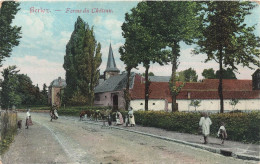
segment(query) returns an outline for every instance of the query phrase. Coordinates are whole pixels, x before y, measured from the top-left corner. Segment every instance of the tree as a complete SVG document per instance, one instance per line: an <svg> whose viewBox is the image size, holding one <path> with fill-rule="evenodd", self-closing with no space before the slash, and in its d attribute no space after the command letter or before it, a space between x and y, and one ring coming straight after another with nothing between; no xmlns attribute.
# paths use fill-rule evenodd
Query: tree
<svg viewBox="0 0 260 164"><path fill-rule="evenodd" d="M195 52L198 53L203 53L207 54L207 58L205 62L212 60L215 60L219 65L219 83L218 92L220 100L220 112L223 113L224 111L224 106L222 86L223 72L223 65L227 67L231 67L233 70L237 70L236 65L242 64L240 65L251 68L250 64L260 66L259 60L259 56L260 38L255 36L253 32L256 26L248 27L244 22L245 18L255 6L252 2L246 1L211 1L205 3L204 8L203 33L198 41L198 46Z"/></svg>
<svg viewBox="0 0 260 164"><path fill-rule="evenodd" d="M149 72L148 75L149 76L155 76L153 72ZM145 73L142 73L142 76L145 76Z"/></svg>
<svg viewBox="0 0 260 164"><path fill-rule="evenodd" d="M186 82L197 82L198 78L198 76L195 70L191 68L187 69L178 73L178 76L175 78L179 81Z"/></svg>
<svg viewBox="0 0 260 164"><path fill-rule="evenodd" d="M231 99L229 103L232 107L233 111L235 108L235 107L239 102L239 100L237 99L233 99L235 98Z"/></svg>
<svg viewBox="0 0 260 164"><path fill-rule="evenodd" d="M152 32L152 34L157 36L157 43L162 43L164 46L164 48L171 49L171 53L169 57L172 65L172 73L171 77L170 88L172 96L172 112L178 111L178 106L176 102L177 92L175 92L176 88L176 72L178 64L178 59L180 55L180 42L183 42L187 44L191 44L195 38L197 38L200 34L200 30L198 30L200 26L200 17L198 17L198 11L200 8L200 3L196 2L180 1L174 1L170 2L165 1L161 2L147 2L149 9L149 16L147 13L144 18L150 18L146 22L150 28L149 28Z"/></svg>
<svg viewBox="0 0 260 164"><path fill-rule="evenodd" d="M74 103L70 100L77 95L75 94L79 92L77 74L77 70L75 61L75 57L83 53L83 48L85 29L85 24L83 20L79 17L78 17L76 23L75 21L74 30L69 41L66 46L66 54L64 57L64 62L63 66L66 72L66 82L67 86L66 86L64 94L65 94L65 98L68 103Z"/></svg>
<svg viewBox="0 0 260 164"><path fill-rule="evenodd" d="M44 82L43 87L43 88L41 92L42 96L41 102L42 100L41 104L47 105L48 103L48 91L47 86Z"/></svg>
<svg viewBox="0 0 260 164"><path fill-rule="evenodd" d="M100 43L97 43L94 36L94 32L93 27L91 29L79 16L75 23L74 30L68 43L66 47L66 54L64 58L64 64L63 66L66 72L66 81L67 85L65 89L64 94L65 98L68 103L77 105L81 105L85 104L92 105L94 100L94 88L98 82L99 78L100 71L98 69L101 63L101 47Z"/></svg>
<svg viewBox="0 0 260 164"><path fill-rule="evenodd" d="M150 82L148 78L148 74L150 66L150 63L154 63L156 62L162 65L167 60L168 52L167 50L160 50L162 49L162 45L158 40L157 36L152 34L150 27L147 23L148 21L149 23L151 17L149 9L146 2L141 2L139 3L138 3L137 7L132 9L130 14L127 13L125 16L125 21L122 26L123 34L123 38L128 38L128 43L130 39L131 40L133 41L130 42L135 42L134 47L135 51L134 60L137 63L142 63L145 68L145 108L146 112L148 110L149 88ZM130 53L126 53L130 55L132 54Z"/></svg>
<svg viewBox="0 0 260 164"><path fill-rule="evenodd" d="M12 21L17 13L20 9L18 8L19 4L19 3L12 1L4 1L3 3L2 1L2 6L0 8L0 67L2 62L6 57L10 57L11 53L12 50L14 46L18 46L19 44L19 38L21 38L21 27L14 26L10 25L12 24Z"/></svg>
<svg viewBox="0 0 260 164"><path fill-rule="evenodd" d="M222 74L222 79L237 79L235 74L231 68L226 68L228 69L223 69ZM220 70L216 71L216 78L218 78L219 80L220 76L220 71L218 71Z"/></svg>
<svg viewBox="0 0 260 164"><path fill-rule="evenodd" d="M199 108L201 101L202 100L191 100L190 106L196 107L195 108L195 112L198 106Z"/></svg>
<svg viewBox="0 0 260 164"><path fill-rule="evenodd" d="M85 35L84 39L83 52L81 55L76 56L77 69L78 73L79 87L83 95L88 97L88 101L87 104L91 106L93 105L94 101L94 87L98 84L100 72L99 67L100 66L102 61L101 57L102 55L100 51L101 51L101 44L96 41L95 39L93 27L90 29L88 25L86 23L85 30Z"/></svg>
<svg viewBox="0 0 260 164"><path fill-rule="evenodd" d="M206 79L216 79L215 70L214 72L213 68L209 68L211 69L204 69L202 73L202 76Z"/></svg>
<svg viewBox="0 0 260 164"><path fill-rule="evenodd" d="M19 71L20 70L16 70L17 67L15 66L8 66L10 67L6 68L2 71L2 75L4 78L3 82L2 83L1 101L1 106L6 109L8 109L14 105L16 106L21 104L21 98L16 92L16 91L19 86L19 84L17 76L16 76Z"/></svg>
<svg viewBox="0 0 260 164"><path fill-rule="evenodd" d="M126 89L124 90L125 108L127 110L128 110L130 103L130 94L129 90L130 84L130 74L132 69L137 67L138 66L138 62L136 57L135 56L135 44L136 44L133 40L128 37L125 41L125 44L119 48L119 52L121 56L120 55L120 60L123 61L126 66L125 68L127 72L127 78ZM124 37L124 32L123 35Z"/></svg>

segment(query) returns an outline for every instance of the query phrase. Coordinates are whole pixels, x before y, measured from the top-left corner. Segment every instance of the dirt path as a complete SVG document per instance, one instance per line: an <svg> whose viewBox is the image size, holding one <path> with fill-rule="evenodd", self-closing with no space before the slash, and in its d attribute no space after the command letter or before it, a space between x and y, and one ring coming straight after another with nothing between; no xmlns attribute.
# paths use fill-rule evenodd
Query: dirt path
<svg viewBox="0 0 260 164"><path fill-rule="evenodd" d="M41 163L82 163L86 164L93 163L148 163L172 163L176 164L181 163L227 163L231 164L248 163L248 161L241 160L223 156L187 146L150 137L114 129L101 128L100 126L88 124L84 122L80 122L77 118L74 119L65 117L61 117L57 120L50 122L48 114L31 113L34 125L28 129L24 129L24 126L16 137L14 142L6 153L2 157L3 164L26 164L30 163L34 164ZM25 113L18 114L21 118L25 118Z"/></svg>

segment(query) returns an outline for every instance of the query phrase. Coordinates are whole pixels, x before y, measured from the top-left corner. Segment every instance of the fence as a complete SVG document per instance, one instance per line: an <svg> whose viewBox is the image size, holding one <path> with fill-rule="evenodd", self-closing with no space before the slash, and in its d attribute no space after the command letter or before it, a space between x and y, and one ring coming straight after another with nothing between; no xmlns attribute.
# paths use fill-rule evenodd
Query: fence
<svg viewBox="0 0 260 164"><path fill-rule="evenodd" d="M16 133L17 127L17 112L15 111L0 111L0 143L5 140L8 136L11 137L9 136L14 137L12 136Z"/></svg>

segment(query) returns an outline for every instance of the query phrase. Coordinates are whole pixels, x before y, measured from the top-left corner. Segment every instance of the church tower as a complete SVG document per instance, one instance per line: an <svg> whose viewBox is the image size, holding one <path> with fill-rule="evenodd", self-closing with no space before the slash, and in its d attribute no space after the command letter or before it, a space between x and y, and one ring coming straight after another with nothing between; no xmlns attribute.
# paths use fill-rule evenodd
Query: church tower
<svg viewBox="0 0 260 164"><path fill-rule="evenodd" d="M111 42L110 45L108 57L107 66L105 71L104 72L104 80L106 80L112 76L118 75L120 71L116 66L115 60L113 54L112 48L111 46Z"/></svg>

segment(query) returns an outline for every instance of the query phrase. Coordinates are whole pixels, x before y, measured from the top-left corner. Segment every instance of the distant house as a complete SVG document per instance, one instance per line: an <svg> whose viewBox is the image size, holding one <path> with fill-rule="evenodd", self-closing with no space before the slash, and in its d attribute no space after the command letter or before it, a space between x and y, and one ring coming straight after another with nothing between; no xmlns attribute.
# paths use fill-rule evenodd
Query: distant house
<svg viewBox="0 0 260 164"><path fill-rule="evenodd" d="M63 92L65 87L66 87L66 81L60 77L58 77L58 79L53 80L50 84L48 91L48 102L50 105L54 105L54 104L58 106L62 105L61 104L61 96Z"/></svg>
<svg viewBox="0 0 260 164"><path fill-rule="evenodd" d="M95 89L95 96L94 105L99 106L110 106L116 109L120 108L124 108L125 104L124 93L124 89L126 88L127 74L125 73L120 74L119 70L116 66L111 45L111 43L108 56L107 67L104 72L103 79L101 79ZM238 99L239 103L235 107L235 109L242 110L260 110L260 73L259 69L252 75L252 80L223 79L224 110L227 111L232 110L232 105L229 104L232 99ZM195 111L194 107L190 106L191 100L200 100L201 102L197 110L220 111L220 105L218 91L219 79L206 79L201 82L187 82L181 90L177 97L178 107L179 111ZM148 76L151 82L149 90L149 97L148 106L149 110L156 110L171 111L172 101L169 85L170 76ZM140 75L131 72L130 81L130 92L131 100L130 105L135 110L144 110L145 102L145 79ZM180 85L182 83L177 81L176 85Z"/></svg>
<svg viewBox="0 0 260 164"><path fill-rule="evenodd" d="M177 100L179 111L194 111L194 107L190 107L191 100L201 100L200 107L197 109L199 110L219 111L220 107L218 92L219 79L206 79L201 82L187 82L178 95ZM254 89L251 84L255 82L251 80L223 79L223 80L223 85L224 107L225 111L232 110L232 106L229 103L231 99L238 99L239 103L236 105L236 109L241 110L260 110L260 90ZM172 101L168 82L162 82L152 81L150 85L149 105L148 103L149 110L164 110L168 111L171 110ZM130 105L136 110L144 110L144 91L145 85L142 81L144 80L140 77L135 79L133 88L131 91L131 96L132 100ZM176 84L177 85L181 84L178 81Z"/></svg>
<svg viewBox="0 0 260 164"><path fill-rule="evenodd" d="M120 72L116 65L114 58L112 48L110 43L110 46L106 70L104 72L104 79L100 79L99 81L99 85L97 86L96 87L94 91L95 93L94 105L99 106L109 106L115 108L113 109L124 108L125 103L124 98L124 89L126 88L127 74L125 73L119 74ZM134 75L135 74L131 74L130 80L131 78L130 89L133 85L132 83Z"/></svg>

